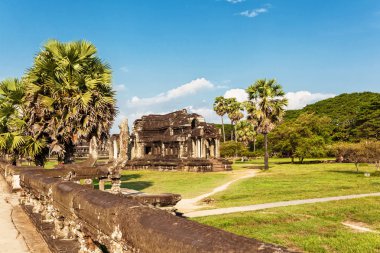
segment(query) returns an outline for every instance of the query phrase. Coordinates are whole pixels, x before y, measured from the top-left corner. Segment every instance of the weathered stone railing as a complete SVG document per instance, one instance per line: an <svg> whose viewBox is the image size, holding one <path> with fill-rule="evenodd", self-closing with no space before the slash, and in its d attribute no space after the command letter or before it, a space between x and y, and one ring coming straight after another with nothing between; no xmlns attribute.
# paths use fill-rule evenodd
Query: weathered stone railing
<svg viewBox="0 0 380 253"><path fill-rule="evenodd" d="M101 169L92 168L92 171L73 171L69 169L46 170L33 167L14 167L4 163L0 163L0 171L14 187L20 189L20 202L32 220L47 242L53 252L177 252L290 252L283 248L236 235L182 218L174 216L164 211L144 204L120 194L113 194L93 189L80 184L64 180L69 175L79 178L91 174L99 178L107 176L107 172Z"/></svg>

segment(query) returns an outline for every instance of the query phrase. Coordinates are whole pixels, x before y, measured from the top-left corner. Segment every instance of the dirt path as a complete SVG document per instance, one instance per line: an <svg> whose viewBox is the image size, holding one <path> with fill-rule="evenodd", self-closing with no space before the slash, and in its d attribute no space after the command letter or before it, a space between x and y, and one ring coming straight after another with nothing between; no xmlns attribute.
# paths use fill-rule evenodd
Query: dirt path
<svg viewBox="0 0 380 253"><path fill-rule="evenodd" d="M29 252L28 248L23 238L18 231L12 221L12 216L13 208L12 204L13 200L11 194L8 192L7 185L2 176L0 174L0 246L1 252L20 253Z"/></svg>
<svg viewBox="0 0 380 253"><path fill-rule="evenodd" d="M179 202L177 203L176 208L181 212L186 213L194 211L200 208L204 207L204 205L199 204L199 201L217 193L226 190L230 185L239 180L254 177L258 171L259 170L248 169L250 170L243 170L234 172L232 172L237 174L237 178L234 179L224 184L213 189L211 192L203 194L194 198L188 199L183 199Z"/></svg>
<svg viewBox="0 0 380 253"><path fill-rule="evenodd" d="M38 232L18 203L18 196L9 192L8 186L3 177L0 174L0 253L24 253L28 252L33 253L51 253L47 245Z"/></svg>
<svg viewBox="0 0 380 253"><path fill-rule="evenodd" d="M348 227L357 232L364 233L374 233L379 234L380 232L379 232L368 227L368 225L364 223L349 221L345 221L347 222L342 222L342 224Z"/></svg>
<svg viewBox="0 0 380 253"><path fill-rule="evenodd" d="M189 217L198 217L216 215L232 213L240 212L253 211L271 208L291 206L296 205L325 202L331 201L351 199L358 198L380 196L380 191L375 193L361 194L350 195L331 197L319 198L309 199L297 200L277 202L268 203L244 206L224 208L214 209L208 210L194 211L185 213L184 216Z"/></svg>

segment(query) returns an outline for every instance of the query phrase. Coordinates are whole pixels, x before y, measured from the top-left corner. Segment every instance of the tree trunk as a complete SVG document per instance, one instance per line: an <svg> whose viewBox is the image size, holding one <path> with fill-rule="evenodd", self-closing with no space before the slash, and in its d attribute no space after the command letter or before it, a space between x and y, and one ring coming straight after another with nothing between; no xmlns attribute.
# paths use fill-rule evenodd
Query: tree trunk
<svg viewBox="0 0 380 253"><path fill-rule="evenodd" d="M264 146L265 150L264 161L264 169L267 170L269 169L269 161L268 146L267 134L265 132L264 137Z"/></svg>
<svg viewBox="0 0 380 253"><path fill-rule="evenodd" d="M223 116L221 116L222 127L223 141L224 143L225 141L225 131L223 119Z"/></svg>
<svg viewBox="0 0 380 253"><path fill-rule="evenodd" d="M237 138L236 129L236 122L234 125L234 135L235 139L234 137L235 141L236 142L237 142Z"/></svg>
<svg viewBox="0 0 380 253"><path fill-rule="evenodd" d="M74 144L70 141L69 143L65 143L64 146L65 150L64 157L63 162L64 160L64 164L68 164L72 163L74 159L73 160L74 154L74 148L75 148Z"/></svg>
<svg viewBox="0 0 380 253"><path fill-rule="evenodd" d="M294 164L294 156L291 156L291 163Z"/></svg>
<svg viewBox="0 0 380 253"><path fill-rule="evenodd" d="M253 151L256 152L256 138L254 138L253 143Z"/></svg>
<svg viewBox="0 0 380 253"><path fill-rule="evenodd" d="M39 166L44 167L45 161L45 157L43 155L39 154L40 155L36 155L34 158L34 162L36 166Z"/></svg>
<svg viewBox="0 0 380 253"><path fill-rule="evenodd" d="M356 170L357 174L359 171L359 163L357 162L355 162Z"/></svg>

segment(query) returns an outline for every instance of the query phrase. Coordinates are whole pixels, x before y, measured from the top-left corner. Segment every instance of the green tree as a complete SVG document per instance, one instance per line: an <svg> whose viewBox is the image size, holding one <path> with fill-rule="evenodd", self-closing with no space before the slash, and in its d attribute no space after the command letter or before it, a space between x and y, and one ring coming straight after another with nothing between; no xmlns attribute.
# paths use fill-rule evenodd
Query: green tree
<svg viewBox="0 0 380 253"><path fill-rule="evenodd" d="M0 83L0 148L2 153L11 157L12 164L15 164L19 156L26 156L34 158L40 154L46 146L45 140L41 139L39 140L29 134L25 119L23 101L24 103L25 88L23 82L17 79L6 79Z"/></svg>
<svg viewBox="0 0 380 253"><path fill-rule="evenodd" d="M48 140L50 148L63 154L65 163L70 163L72 160L75 144L79 138L91 139L93 135L99 139L107 136L117 111L115 104L115 95L111 85L111 70L109 66L96 56L97 51L94 45L85 41L79 41L64 43L54 40L50 40L44 46L41 52L35 57L33 66L27 71L26 78L25 114L29 120L27 123L33 135Z"/></svg>
<svg viewBox="0 0 380 253"><path fill-rule="evenodd" d="M231 122L231 123L234 127L234 138L235 142L237 142L236 127L236 125L239 121L241 119L245 116L244 115L242 112L244 109L241 103L236 100L236 98L228 98L227 100L226 98L227 104L227 114Z"/></svg>
<svg viewBox="0 0 380 253"><path fill-rule="evenodd" d="M221 143L220 150L220 155L223 157L231 157L235 156L240 155L246 150L243 144L239 142L231 141L228 141Z"/></svg>
<svg viewBox="0 0 380 253"><path fill-rule="evenodd" d="M223 139L224 143L226 141L225 134L225 129L223 119L224 116L227 112L227 103L226 99L222 96L218 96L220 97L216 97L214 103L213 108L217 115L218 115L221 117L222 129Z"/></svg>
<svg viewBox="0 0 380 253"><path fill-rule="evenodd" d="M330 118L325 116L318 116L313 113L303 113L293 121L284 122L271 133L269 138L275 152L280 152L281 154L291 158L293 163L295 157L298 157L301 162L303 162L304 158L311 157L320 157L326 155L326 144L330 143L332 130Z"/></svg>
<svg viewBox="0 0 380 253"><path fill-rule="evenodd" d="M252 123L246 120L241 120L243 121L239 121L236 126L236 133L238 141L242 142L246 147L250 142L254 142L254 151L257 151L255 150L256 132L254 126Z"/></svg>
<svg viewBox="0 0 380 253"><path fill-rule="evenodd" d="M246 108L251 121L256 123L258 132L264 135L264 146L265 152L264 159L265 169L269 169L269 165L268 142L267 136L269 132L273 130L276 125L281 121L284 115L285 109L286 104L287 106L287 100L281 86L273 79L268 80L264 79L256 81L253 85L249 86L246 90L248 94L249 100L246 104Z"/></svg>

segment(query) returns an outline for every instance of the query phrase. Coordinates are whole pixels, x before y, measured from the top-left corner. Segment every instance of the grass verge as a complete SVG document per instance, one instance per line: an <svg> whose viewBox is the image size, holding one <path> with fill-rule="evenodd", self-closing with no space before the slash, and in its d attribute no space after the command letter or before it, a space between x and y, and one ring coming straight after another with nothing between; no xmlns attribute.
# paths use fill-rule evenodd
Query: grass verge
<svg viewBox="0 0 380 253"><path fill-rule="evenodd" d="M380 235L375 233L361 233L344 226L341 222L360 222L372 229L380 232L380 198L376 197L365 198L295 206L269 209L260 211L229 214L224 215L203 217L193 219L199 222L225 230L233 233L288 247L294 249L309 252L324 253L331 252L370 253L380 252Z"/></svg>

